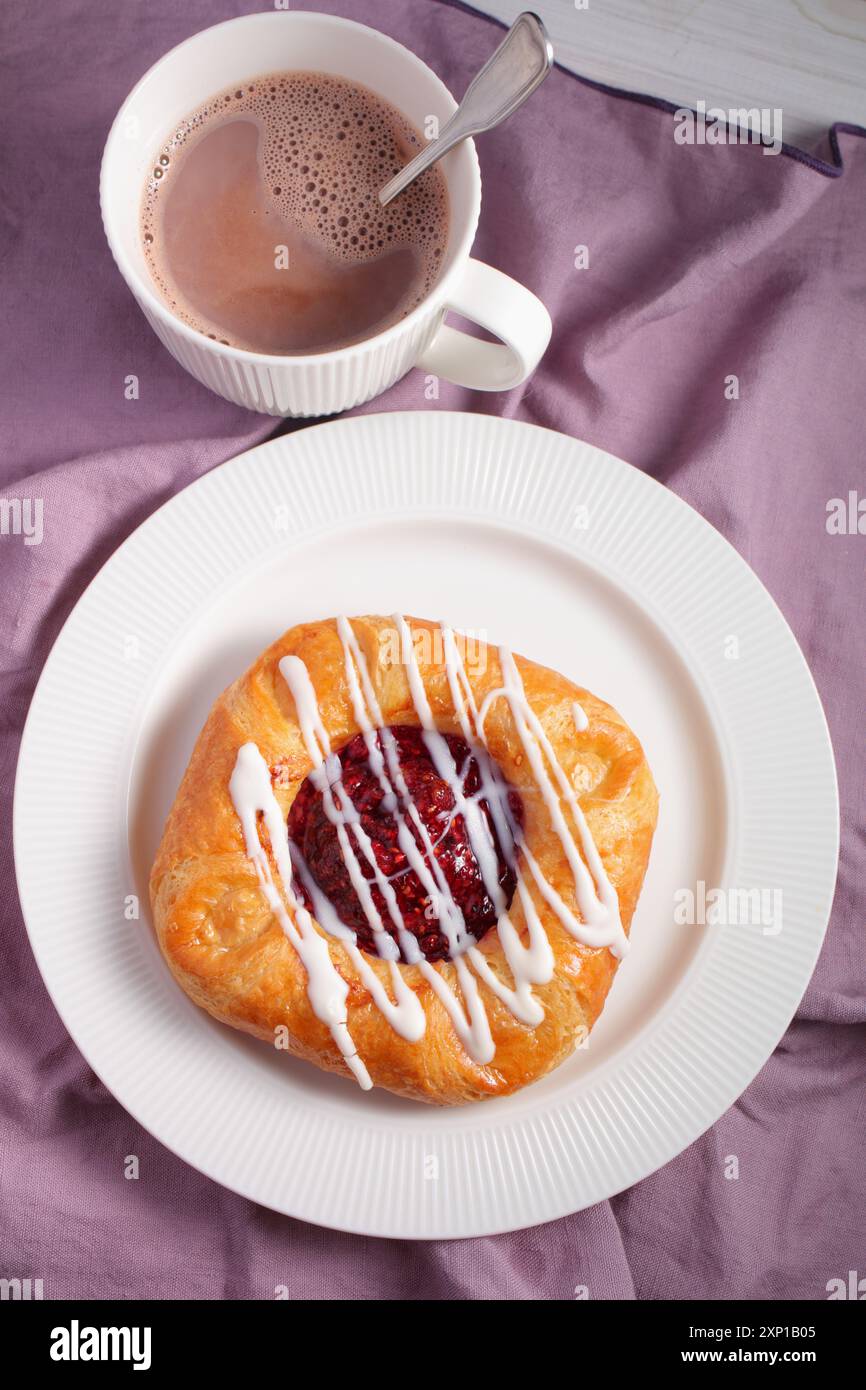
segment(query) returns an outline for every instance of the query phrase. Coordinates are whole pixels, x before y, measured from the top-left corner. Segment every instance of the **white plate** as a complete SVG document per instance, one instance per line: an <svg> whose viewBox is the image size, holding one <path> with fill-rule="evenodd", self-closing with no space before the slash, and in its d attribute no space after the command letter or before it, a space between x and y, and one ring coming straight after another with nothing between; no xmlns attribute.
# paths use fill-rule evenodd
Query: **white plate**
<svg viewBox="0 0 866 1390"><path fill-rule="evenodd" d="M15 850L20 895L34 952L53 1001L84 1056L124 1106L162 1142L212 1178L269 1207L313 1222L378 1236L435 1237L478 1235L543 1222L609 1197L670 1160L718 1118L748 1084L782 1035L808 982L823 937L835 881L839 821L834 766L824 715L802 654L768 594L732 548L678 497L612 456L565 436L503 419L431 411L363 417L309 428L257 448L210 473L164 506L121 546L82 597L52 650L35 695L22 742L15 797ZM214 698L279 632L305 619L399 609L484 634L561 671L613 703L640 735L662 795L659 828L627 958L589 1045L543 1081L512 1097L457 1110L439 1110L358 1088L213 1022L185 998L161 961L148 921L147 874L166 814L198 731ZM676 926L674 894L697 884L782 891L783 928ZM130 894L141 900L141 920L128 919Z"/></svg>

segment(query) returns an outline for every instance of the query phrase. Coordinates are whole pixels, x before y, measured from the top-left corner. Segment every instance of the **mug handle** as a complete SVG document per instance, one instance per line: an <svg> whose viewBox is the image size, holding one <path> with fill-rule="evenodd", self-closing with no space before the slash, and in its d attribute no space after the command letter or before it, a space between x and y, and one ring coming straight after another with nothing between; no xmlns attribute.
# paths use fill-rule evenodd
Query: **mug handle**
<svg viewBox="0 0 866 1390"><path fill-rule="evenodd" d="M521 385L534 371L548 344L552 329L551 318L543 303L529 290L502 272L470 257L455 290L449 294L446 307L483 327L500 339L499 343L489 343L442 323L431 344L415 364L422 370L461 386L476 390L502 391Z"/></svg>

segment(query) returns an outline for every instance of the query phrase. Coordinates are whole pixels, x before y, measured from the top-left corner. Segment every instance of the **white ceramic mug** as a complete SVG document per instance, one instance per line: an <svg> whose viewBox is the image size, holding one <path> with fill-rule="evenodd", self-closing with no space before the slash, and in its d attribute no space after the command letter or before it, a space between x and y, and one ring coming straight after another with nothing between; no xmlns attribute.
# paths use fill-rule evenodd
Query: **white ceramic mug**
<svg viewBox="0 0 866 1390"><path fill-rule="evenodd" d="M552 322L543 304L523 285L469 256L480 213L481 179L474 144L468 140L442 159L451 205L449 239L441 276L421 304L398 323L360 343L324 353L290 356L255 353L217 343L179 320L156 293L140 244L139 211L146 175L160 149L186 115L223 88L278 70L316 70L360 81L394 104L421 131L431 115L443 125L457 107L454 99L436 75L413 53L378 31L345 19L308 12L275 11L238 18L205 30L173 49L147 72L124 103L109 133L102 162L100 193L104 227L114 259L151 326L168 350L194 377L225 398L254 410L282 416L324 415L347 409L384 391L412 367L477 390L505 390L523 382L535 368L549 341ZM490 331L500 342L488 343L442 323L450 309Z"/></svg>

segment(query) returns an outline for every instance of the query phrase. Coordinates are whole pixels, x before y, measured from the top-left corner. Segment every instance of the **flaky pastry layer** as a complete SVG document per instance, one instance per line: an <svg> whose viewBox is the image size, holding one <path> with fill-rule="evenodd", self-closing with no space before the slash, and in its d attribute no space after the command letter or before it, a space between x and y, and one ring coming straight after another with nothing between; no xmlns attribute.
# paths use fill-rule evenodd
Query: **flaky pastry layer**
<svg viewBox="0 0 866 1390"><path fill-rule="evenodd" d="M262 895L254 866L248 858L229 786L239 747L252 739L273 771L273 789L284 818L311 767L292 696L278 668L283 656L298 656L308 671L333 750L358 733L336 621L329 620L297 626L284 634L217 700L197 742L164 831L151 876L151 897L158 942L174 976L189 996L216 1019L270 1042L278 1036L292 1053L331 1071L349 1074L327 1026L314 1014L308 998L306 970ZM483 981L479 981L495 1046L493 1062L481 1065L466 1052L443 1005L416 965L398 967L423 1006L427 1022L421 1041L409 1042L397 1034L372 1000L341 942L328 937L331 958L348 985L348 1028L375 1085L416 1100L453 1105L513 1092L543 1076L569 1056L597 1021L619 962L607 947L590 948L573 938L534 888L532 894L553 950L556 965L550 982L533 987L545 1015L535 1028L519 1022ZM640 742L614 709L564 676L517 656L525 694L572 786L619 903L622 925L628 932L646 870L657 817L658 797ZM550 885L575 912L574 879L535 782L507 700L493 701L484 726L490 753L523 800L525 840ZM351 619L386 724L418 724L393 619L381 617ZM437 624L409 619L418 665L438 730L459 735ZM456 635L477 705L503 682L497 649ZM478 943L492 971L508 985L512 979L494 928ZM390 989L387 964L368 956L384 987ZM525 937L523 912L515 896L510 918ZM576 701L588 719L586 730L577 732L573 712ZM436 966L458 992L453 963Z"/></svg>

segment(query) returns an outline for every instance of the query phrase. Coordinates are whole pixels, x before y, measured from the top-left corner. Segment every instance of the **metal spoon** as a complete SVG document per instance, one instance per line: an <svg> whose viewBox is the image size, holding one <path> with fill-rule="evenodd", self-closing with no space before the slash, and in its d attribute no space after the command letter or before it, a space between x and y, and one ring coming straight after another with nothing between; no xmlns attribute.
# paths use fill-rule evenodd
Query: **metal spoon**
<svg viewBox="0 0 866 1390"><path fill-rule="evenodd" d="M502 42L469 86L458 108L435 139L379 191L380 204L386 205L421 174L462 140L494 128L516 110L532 94L545 78L553 65L553 49L541 19L532 12L523 12L514 22Z"/></svg>

